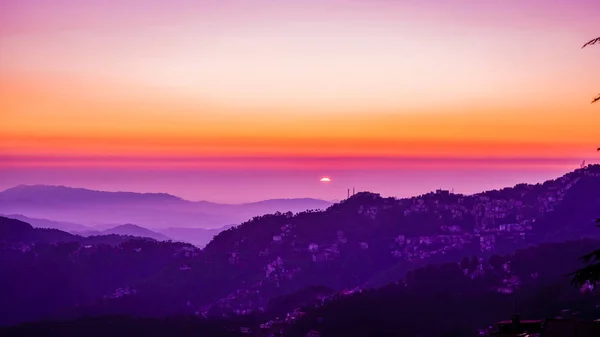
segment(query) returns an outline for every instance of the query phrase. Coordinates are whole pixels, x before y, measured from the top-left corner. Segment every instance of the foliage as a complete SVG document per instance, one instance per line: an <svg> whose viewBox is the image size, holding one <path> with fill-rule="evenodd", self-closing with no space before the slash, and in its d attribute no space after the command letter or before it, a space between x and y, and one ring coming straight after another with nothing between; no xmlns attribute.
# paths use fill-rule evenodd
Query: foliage
<svg viewBox="0 0 600 337"><path fill-rule="evenodd" d="M597 44L600 44L600 37L593 39L584 44L582 48L586 48L585 47ZM592 100L592 103L594 103L600 100L600 94ZM599 151L600 149L600 148L598 149Z"/></svg>
<svg viewBox="0 0 600 337"><path fill-rule="evenodd" d="M213 319L209 320L192 317L171 317L166 319L146 318L139 318L123 316L103 316L82 318L74 321L64 321L28 323L13 327L0 328L0 335L7 337L14 336L37 336L76 337L80 336L97 337L104 337L108 336L115 337L168 337L175 336L179 337L198 336L230 337L241 336L240 329L231 329L235 325L225 321Z"/></svg>
<svg viewBox="0 0 600 337"><path fill-rule="evenodd" d="M581 257L580 260L584 263L588 264L587 266L575 271L569 275L573 276L572 283L576 285L581 285L587 282L593 283L594 288L598 282L600 284L600 249L599 249L592 252ZM596 44L600 44L600 37L593 39L584 44L582 48ZM600 100L600 94L592 100L592 104ZM600 218L596 222L600 224ZM600 147L596 150L600 151Z"/></svg>
<svg viewBox="0 0 600 337"><path fill-rule="evenodd" d="M557 315L565 316L564 309L570 308L581 311L580 318L596 318L600 314L596 306L600 300L599 293L582 292L569 286L563 276L576 257L598 245L598 241L581 240L570 242L547 244L520 250L510 255L494 255L486 261L477 257L465 258L459 263L445 263L419 268L409 273L403 281L374 290L369 289L349 295L333 295L332 289L320 286L308 287L290 295L274 298L265 313L246 316L233 316L207 319L177 315L173 301L156 287L149 297L140 292L141 298L133 301L135 296L105 301L103 306L87 312L88 317L67 321L44 321L0 329L2 336L173 336L240 336L240 327L249 327L256 333L260 324L276 317L285 317L284 313L300 307L305 314L297 323L284 326L290 336L304 336L310 329L317 329L325 336L361 336L400 335L429 337L448 336L473 336L478 329L500 320L508 319L513 312L515 295L502 293L497 290L506 288L507 280L514 283L519 301L519 311L526 319L545 318ZM104 268L90 276L96 278L110 272L112 264L144 269L134 262L137 256L144 259L152 259L169 253L169 243L145 242L139 254L132 249L142 242L132 242L121 246L121 253L114 247L106 246ZM57 299L70 300L67 290L77 291L78 285L74 282L64 286L63 280L50 279L48 273L34 275L49 280ZM61 256L77 245L59 245L58 251L51 245L46 247L56 260L68 262ZM55 273L65 275L60 263L53 266ZM58 307L53 296L46 298L55 311ZM21 279L28 286L36 286L36 279ZM16 311L31 310L32 306L22 307L14 305ZM120 254L123 261L117 262L114 254ZM159 259L156 263L163 266L165 262ZM46 296L52 293L45 288ZM143 256L143 251L148 251L149 255ZM163 251L160 255L151 252ZM16 289L26 293L27 289ZM41 290L31 287L34 292ZM169 317L159 319L155 316Z"/></svg>
<svg viewBox="0 0 600 337"><path fill-rule="evenodd" d="M600 294L581 291L570 286L563 276L569 265L583 251L597 245L598 241L582 240L555 244L547 244L519 251L512 255L491 257L487 262L474 258L465 258L462 262L428 266L409 273L404 281L373 290L366 290L353 295L330 300L322 306L308 309L305 316L296 324L290 327L288 332L290 336L301 336L313 329L319 330L323 336L369 336L398 335L430 337L447 336L475 336L478 328L483 328L498 321L509 319L515 309L515 299L518 299L518 310L524 319L543 319L558 316L572 316L564 310L570 308L571 312L580 311L575 317L586 319L596 319L600 314L600 310L596 307L600 298ZM507 286L507 279L514 279L516 292L507 294L497 291ZM510 271L506 272L505 265L510 265ZM472 272L477 274L473 279Z"/></svg>
<svg viewBox="0 0 600 337"><path fill-rule="evenodd" d="M588 265L577 270L569 275L573 277L572 280L572 284L580 286L589 282L595 288L600 282L600 249L598 249L580 257L580 261ZM597 219L596 222L599 223L598 227L600 227L600 219Z"/></svg>

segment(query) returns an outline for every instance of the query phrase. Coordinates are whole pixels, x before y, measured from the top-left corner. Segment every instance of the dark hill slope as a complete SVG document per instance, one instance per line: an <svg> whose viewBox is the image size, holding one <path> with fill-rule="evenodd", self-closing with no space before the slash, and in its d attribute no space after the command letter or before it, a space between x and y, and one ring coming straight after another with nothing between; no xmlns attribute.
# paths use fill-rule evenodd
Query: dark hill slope
<svg viewBox="0 0 600 337"><path fill-rule="evenodd" d="M0 216L0 244L9 245L13 245L18 244L27 246L42 243L50 244L61 243L69 243L74 242L82 244L101 244L116 245L137 238L136 236L111 234L105 235L97 235L85 237L68 233L57 229L45 228L36 228L25 222L15 219ZM144 239L153 240L150 237Z"/></svg>
<svg viewBox="0 0 600 337"><path fill-rule="evenodd" d="M269 298L318 284L338 290L364 285L370 281L379 286L400 278L409 270L428 264L455 261L466 255L490 256L494 254L503 254L538 243L558 241L596 234L590 221L596 218L600 209L600 166L592 165L543 184L526 185L469 196L452 194L444 190L408 199L383 198L373 193L360 193L323 211L307 211L295 215L288 213L262 216L220 233L206 247L201 257L202 263L211 265L211 271L228 280L229 294L221 292L222 300L220 305L243 308L242 302L258 306L264 305Z"/></svg>
<svg viewBox="0 0 600 337"><path fill-rule="evenodd" d="M433 265L410 272L405 281L375 290L360 291L349 296L336 296L326 300L324 305L305 308L306 314L295 325L288 325L288 336L302 336L313 329L321 332L323 336L369 336L400 335L429 337L450 336L477 336L477 330L499 321L509 319L515 310L515 296L518 296L518 309L523 319L542 319L560 316L565 316L591 320L600 318L600 293L572 287L564 274L577 267L577 257L589 250L600 245L599 241L584 240L545 245L520 251L508 256L495 256L487 260L439 265Z"/></svg>

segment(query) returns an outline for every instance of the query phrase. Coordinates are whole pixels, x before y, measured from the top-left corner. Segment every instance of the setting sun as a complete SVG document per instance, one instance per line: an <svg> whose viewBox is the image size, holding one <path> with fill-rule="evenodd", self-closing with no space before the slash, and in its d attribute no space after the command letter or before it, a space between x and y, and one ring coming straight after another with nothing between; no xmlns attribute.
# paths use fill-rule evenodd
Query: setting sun
<svg viewBox="0 0 600 337"><path fill-rule="evenodd" d="M331 181L330 178L326 177L324 177L319 180L322 182L329 182Z"/></svg>

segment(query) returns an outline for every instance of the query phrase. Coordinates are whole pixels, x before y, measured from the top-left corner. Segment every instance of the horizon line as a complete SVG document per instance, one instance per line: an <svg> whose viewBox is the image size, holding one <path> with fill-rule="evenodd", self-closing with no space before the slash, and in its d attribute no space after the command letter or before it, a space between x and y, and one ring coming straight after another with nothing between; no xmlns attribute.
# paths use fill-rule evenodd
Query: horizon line
<svg viewBox="0 0 600 337"><path fill-rule="evenodd" d="M102 190L83 187L79 187L63 185L45 184L19 184L1 191L0 192L1 193L20 187L59 187L71 189L85 190L94 192L117 193L129 193L145 195L157 195L159 194L166 195L177 198L183 201L192 202L201 202L225 205L240 205L257 203L269 201L298 200L307 199L326 202L330 204L329 206L336 204L348 199L348 198L329 200L311 197L279 198L271 198L259 200L233 203L218 202L205 200L191 200L166 192L143 192L116 190ZM475 193L470 193L450 192L454 190L440 188L436 190L432 190L426 193L404 197L395 196L395 195L384 196L380 193L372 191L364 191L358 190L355 194L366 193L376 194L384 198L394 198L398 200L404 199L408 199L432 193L438 190L448 191L453 194L457 195L472 196L491 191L498 190L498 189L483 190ZM561 175L551 179L544 180L543 182L552 181L560 178L566 175L591 166L600 166L600 164L587 164L586 166L571 170ZM533 183L526 183L522 182L511 186L507 186L500 188L513 188L517 185L523 184L530 185L536 185ZM340 189L343 190L347 190L347 186Z"/></svg>

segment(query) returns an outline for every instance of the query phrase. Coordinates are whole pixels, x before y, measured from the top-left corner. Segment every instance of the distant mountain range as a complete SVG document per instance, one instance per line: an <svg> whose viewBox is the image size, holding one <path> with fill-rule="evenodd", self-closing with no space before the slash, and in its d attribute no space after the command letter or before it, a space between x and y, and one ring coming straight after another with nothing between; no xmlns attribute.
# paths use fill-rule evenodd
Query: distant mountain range
<svg viewBox="0 0 600 337"><path fill-rule="evenodd" d="M160 241L167 241L169 240L183 242L192 244L199 248L203 248L206 244L212 240L215 235L224 230L231 228L231 225L213 229L176 227L170 228L163 228L152 230L132 224L118 225L109 225L89 227L73 223L26 217L26 216L14 214L0 215L2 216L23 221L37 228L55 229L86 237L90 236L109 235L113 234L120 235L151 238Z"/></svg>
<svg viewBox="0 0 600 337"><path fill-rule="evenodd" d="M114 246L133 239L151 240L156 241L152 238L148 237L137 237L127 234L119 234L111 233L92 235L87 237L69 233L57 229L49 228L34 228L31 224L15 219L0 216L0 243L38 244L41 243L49 244L66 243L79 243L83 245L104 244Z"/></svg>
<svg viewBox="0 0 600 337"><path fill-rule="evenodd" d="M277 199L241 204L221 204L204 201L192 202L169 194L158 193L108 192L61 186L33 185L21 185L0 192L0 214L21 214L29 218L51 219L58 228L76 230L76 226L66 226L65 223L75 223L90 227L132 223L149 229L182 227L193 228L218 228L242 222L253 216L276 212L298 212L310 209L324 209L332 204L327 201L307 198L299 199Z"/></svg>

